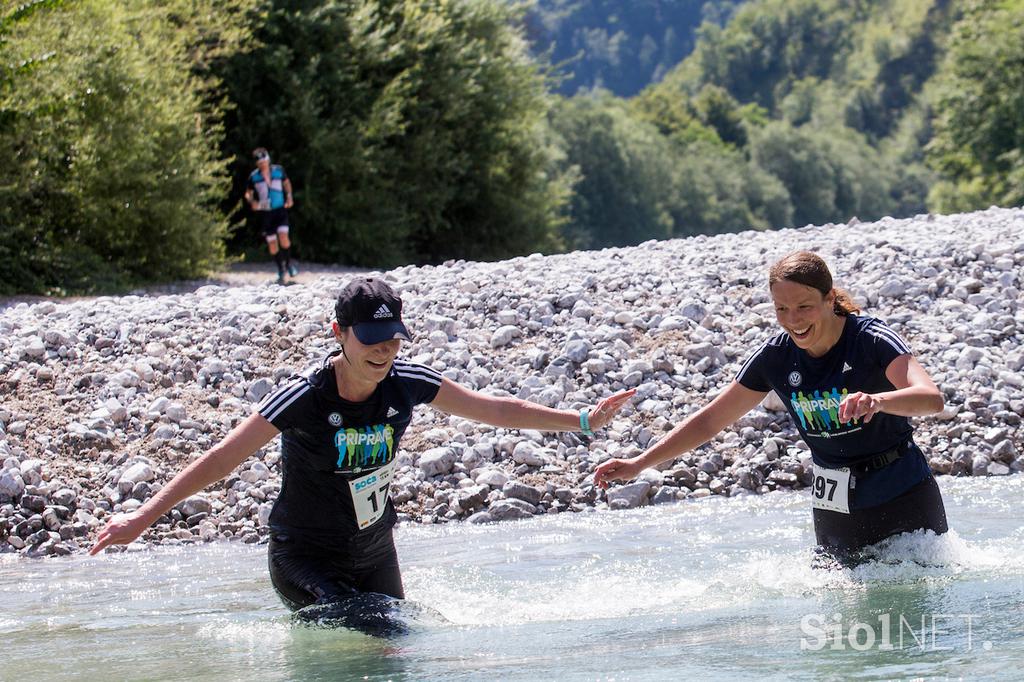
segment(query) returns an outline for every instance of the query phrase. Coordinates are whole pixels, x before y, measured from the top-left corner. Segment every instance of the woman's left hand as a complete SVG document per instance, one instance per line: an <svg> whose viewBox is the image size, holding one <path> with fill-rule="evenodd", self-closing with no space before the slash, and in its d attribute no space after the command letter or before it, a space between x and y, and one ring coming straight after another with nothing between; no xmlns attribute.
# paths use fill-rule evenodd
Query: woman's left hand
<svg viewBox="0 0 1024 682"><path fill-rule="evenodd" d="M626 403L630 399L635 395L637 389L630 389L612 395L602 399L588 414L589 423L592 430L602 428L610 422Z"/></svg>
<svg viewBox="0 0 1024 682"><path fill-rule="evenodd" d="M838 411L838 416L840 423L846 423L852 420L863 418L864 423L870 422L873 416L882 410L882 403L881 399L871 394L859 392L847 395L841 402Z"/></svg>

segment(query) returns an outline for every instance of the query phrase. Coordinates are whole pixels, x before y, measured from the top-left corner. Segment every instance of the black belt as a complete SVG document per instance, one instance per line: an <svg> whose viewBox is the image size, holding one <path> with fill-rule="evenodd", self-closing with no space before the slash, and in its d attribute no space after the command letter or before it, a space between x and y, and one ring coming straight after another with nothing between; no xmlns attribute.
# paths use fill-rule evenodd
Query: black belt
<svg viewBox="0 0 1024 682"><path fill-rule="evenodd" d="M861 475L886 467L902 457L902 450L908 444L902 444L898 446L873 456L868 459L851 466L851 472L856 475Z"/></svg>

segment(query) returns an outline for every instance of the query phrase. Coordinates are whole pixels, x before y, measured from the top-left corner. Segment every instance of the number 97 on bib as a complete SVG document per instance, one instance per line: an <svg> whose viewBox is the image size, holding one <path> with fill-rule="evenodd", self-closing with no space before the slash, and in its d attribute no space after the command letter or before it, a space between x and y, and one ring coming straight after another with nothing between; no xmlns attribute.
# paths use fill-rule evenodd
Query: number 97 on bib
<svg viewBox="0 0 1024 682"><path fill-rule="evenodd" d="M814 476L811 490L812 504L814 508L849 514L849 490L851 473L849 468L831 469L814 464L813 469Z"/></svg>

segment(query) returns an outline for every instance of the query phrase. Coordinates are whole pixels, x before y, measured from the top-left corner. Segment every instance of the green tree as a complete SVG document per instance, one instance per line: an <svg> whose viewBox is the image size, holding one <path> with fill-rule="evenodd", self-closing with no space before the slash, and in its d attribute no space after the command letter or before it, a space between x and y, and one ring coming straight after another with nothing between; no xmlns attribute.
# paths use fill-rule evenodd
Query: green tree
<svg viewBox="0 0 1024 682"><path fill-rule="evenodd" d="M838 3L819 0L763 0L741 7L731 22L724 29L710 24L703 27L692 60L692 69L680 71L680 76L695 72L695 88L707 82L719 85L741 102L754 102L773 112L777 102L787 94L793 82L809 77L826 78L832 74L835 59L844 52L850 36L846 25L847 15L834 6Z"/></svg>
<svg viewBox="0 0 1024 682"><path fill-rule="evenodd" d="M668 89L655 87L647 89L630 102L630 106L637 117L655 126L659 132L676 144L684 146L697 142L721 143L722 139L716 130L701 120L701 116L691 98L679 94Z"/></svg>
<svg viewBox="0 0 1024 682"><path fill-rule="evenodd" d="M942 180L932 187L928 200L929 208L940 211L972 210L993 205L1015 206L1024 203L1024 2L972 2L955 29L953 43L935 83L934 136L927 146L928 163L941 174Z"/></svg>
<svg viewBox="0 0 1024 682"><path fill-rule="evenodd" d="M747 143L747 134L743 116L740 105L725 89L718 86L708 84L703 87L693 99L693 106L697 113L699 120L707 126L715 130L718 136L724 143L743 148Z"/></svg>
<svg viewBox="0 0 1024 682"><path fill-rule="evenodd" d="M854 3L837 0L753 0L740 7L727 26L705 25L692 53L651 90L665 90L666 96L692 98L709 84L724 88L737 102L758 104L774 118L782 118L798 126L813 120L817 125L845 125L865 134L873 146L898 129L902 117L914 107L924 85L934 73L959 4L941 0L862 0Z"/></svg>
<svg viewBox="0 0 1024 682"><path fill-rule="evenodd" d="M559 248L557 234L568 189L566 179L548 172L554 167L544 125L549 102L543 73L529 57L512 7L487 0L338 0L268 0L253 18L258 46L233 58L225 73L237 111L226 146L238 158L235 196L249 170L248 149L266 145L287 168L296 188L296 244L306 258L377 266L461 258L488 259Z"/></svg>
<svg viewBox="0 0 1024 682"><path fill-rule="evenodd" d="M567 240L572 248L595 248L636 244L649 239L667 238L672 235L673 222L669 208L675 190L671 149L654 127L631 117L623 102L606 93L563 100L552 116L552 124L565 149L565 163L577 178L569 209L569 223L566 227Z"/></svg>
<svg viewBox="0 0 1024 682"><path fill-rule="evenodd" d="M649 84L657 81L691 51L698 27L705 21L723 25L742 0L733 3L716 0L559 0L537 0L530 3L528 17L529 37L536 53L549 54L559 74L556 91L567 96L599 88L626 97L634 95Z"/></svg>
<svg viewBox="0 0 1024 682"><path fill-rule="evenodd" d="M670 139L645 119L651 109L637 110L608 95L572 98L557 109L553 123L565 147L566 161L579 179L574 189L566 235L570 245L579 248L632 245L650 239L774 227L789 224L793 211L785 186L776 178L746 159L744 153L722 142L712 130L710 136ZM707 129L697 122L692 130Z"/></svg>
<svg viewBox="0 0 1024 682"><path fill-rule="evenodd" d="M6 235L0 256L9 266L0 278L3 291L94 291L146 281L196 276L221 262L224 222L214 207L226 186L215 146L220 129L217 114L198 93L212 85L193 73L196 55L204 51L189 3L148 0L129 7L105 2L84 0L62 3L39 3L47 7L8 27L3 50L8 61L34 64L29 77L14 77L3 90L0 152L7 161L0 173L0 220Z"/></svg>
<svg viewBox="0 0 1024 682"><path fill-rule="evenodd" d="M788 191L781 181L754 163L749 162L742 153L734 149L706 143L696 143L687 147L676 167L675 184L676 189L671 206L674 236L688 236L758 229L778 228L792 224L793 209Z"/></svg>
<svg viewBox="0 0 1024 682"><path fill-rule="evenodd" d="M779 179L788 190L794 209L793 220L796 225L819 224L846 220L855 215L863 219L876 219L891 213L896 204L891 192L895 179L894 172L883 156L854 131L840 127L817 129L807 127L795 128L783 122L773 122L756 133L751 146L753 158L758 165Z"/></svg>

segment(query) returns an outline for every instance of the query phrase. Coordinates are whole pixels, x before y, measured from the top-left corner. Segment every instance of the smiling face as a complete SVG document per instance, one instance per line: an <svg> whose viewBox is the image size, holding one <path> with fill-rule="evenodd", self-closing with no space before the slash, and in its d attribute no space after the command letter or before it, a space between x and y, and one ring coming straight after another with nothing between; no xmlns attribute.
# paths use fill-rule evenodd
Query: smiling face
<svg viewBox="0 0 1024 682"><path fill-rule="evenodd" d="M343 380L345 392L353 391L359 395L349 399L363 399L371 393L379 382L386 377L392 366L393 362L401 347L401 340L393 339L374 344L362 344L350 328L343 329L335 322L333 326L334 334L343 348L343 356L338 364L340 375Z"/></svg>
<svg viewBox="0 0 1024 682"><path fill-rule="evenodd" d="M822 356L835 344L842 329L843 319L834 313L833 306L835 294L831 291L826 295L812 287L785 280L780 280L772 285L771 292L778 322L789 335L797 346L816 358Z"/></svg>

